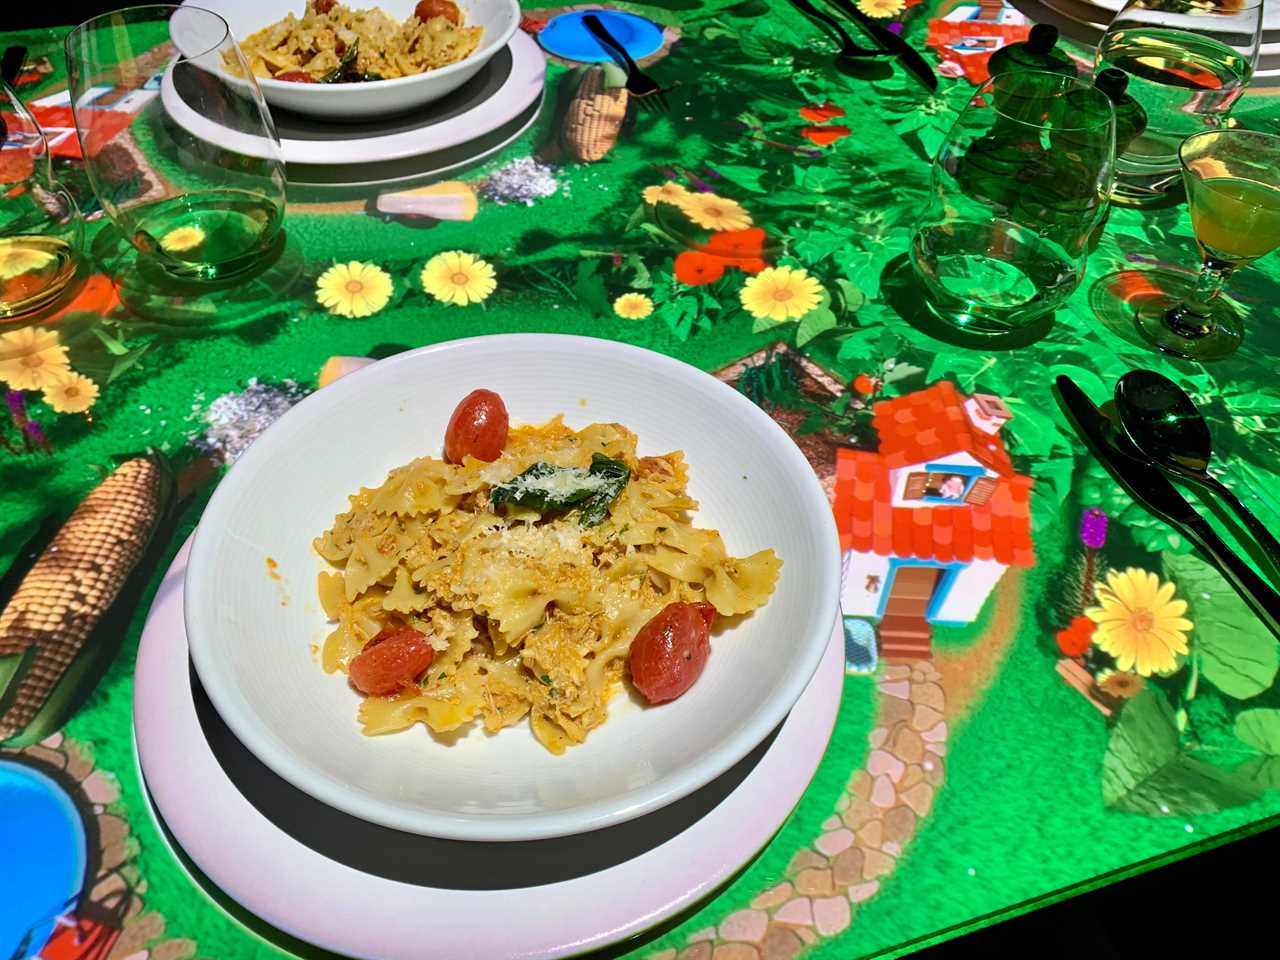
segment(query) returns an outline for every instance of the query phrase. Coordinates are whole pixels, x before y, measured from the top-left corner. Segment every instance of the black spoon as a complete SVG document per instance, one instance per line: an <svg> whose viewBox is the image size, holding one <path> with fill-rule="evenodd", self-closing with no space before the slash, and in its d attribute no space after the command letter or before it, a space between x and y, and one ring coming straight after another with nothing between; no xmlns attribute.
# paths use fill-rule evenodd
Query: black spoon
<svg viewBox="0 0 1280 960"><path fill-rule="evenodd" d="M1149 370L1137 370L1124 374L1117 383L1115 391L1116 408L1125 431L1136 447L1166 473L1200 486L1224 500L1239 517L1266 555L1273 576L1280 576L1280 542L1232 492L1207 470L1212 455L1210 434L1206 421L1189 396L1170 379Z"/></svg>
<svg viewBox="0 0 1280 960"><path fill-rule="evenodd" d="M854 79L874 80L887 78L894 71L890 52L878 47L871 49L857 45L839 22L807 0L789 0L792 6L812 22L820 24L834 34L841 47L837 53L834 65L837 71Z"/></svg>

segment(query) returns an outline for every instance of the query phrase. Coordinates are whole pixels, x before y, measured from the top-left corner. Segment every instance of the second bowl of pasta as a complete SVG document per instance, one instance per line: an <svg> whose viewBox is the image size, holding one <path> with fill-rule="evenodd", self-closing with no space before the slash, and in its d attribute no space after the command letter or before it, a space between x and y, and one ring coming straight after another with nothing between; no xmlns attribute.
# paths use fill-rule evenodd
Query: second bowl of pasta
<svg viewBox="0 0 1280 960"><path fill-rule="evenodd" d="M471 79L509 43L520 21L518 0L381 0L368 6L348 0L194 0L199 5L224 17L245 59L226 58L217 67L233 78L251 71L270 106L335 121L358 123L381 116L405 112L443 98Z"/></svg>
<svg viewBox="0 0 1280 960"><path fill-rule="evenodd" d="M606 341L551 335L508 335L445 343L385 360L321 390L286 414L241 457L216 491L197 531L186 583L187 625L193 661L212 701L237 736L272 769L317 798L356 816L414 833L478 840L532 839L597 829L651 811L700 787L745 756L781 721L809 681L831 634L837 603L840 556L827 498L802 453L771 418L735 390L690 366L652 352Z"/></svg>

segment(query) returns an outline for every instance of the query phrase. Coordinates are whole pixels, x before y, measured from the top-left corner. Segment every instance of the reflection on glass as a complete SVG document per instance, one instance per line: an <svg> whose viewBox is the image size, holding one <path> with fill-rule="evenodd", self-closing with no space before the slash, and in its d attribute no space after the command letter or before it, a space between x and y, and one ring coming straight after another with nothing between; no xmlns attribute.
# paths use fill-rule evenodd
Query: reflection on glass
<svg viewBox="0 0 1280 960"><path fill-rule="evenodd" d="M1114 199L1122 204L1141 205L1157 202L1178 185L1178 146L1185 137L1218 126L1248 85L1257 60L1262 20L1263 0L1130 0L1112 22L1097 49L1097 69L1118 68L1130 76L1128 93L1137 99L1148 115L1148 127L1124 150L1118 161Z"/></svg>

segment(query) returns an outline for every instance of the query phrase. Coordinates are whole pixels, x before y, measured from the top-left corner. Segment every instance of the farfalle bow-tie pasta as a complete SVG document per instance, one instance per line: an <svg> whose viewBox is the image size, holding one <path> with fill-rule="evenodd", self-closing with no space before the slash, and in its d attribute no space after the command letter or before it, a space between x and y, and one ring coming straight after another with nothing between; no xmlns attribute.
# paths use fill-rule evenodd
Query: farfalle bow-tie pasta
<svg viewBox="0 0 1280 960"><path fill-rule="evenodd" d="M543 425L511 428L494 460L463 456L458 464L426 456L391 471L383 485L351 495L350 506L314 544L336 571L319 574L319 593L325 612L338 625L323 644L323 668L349 671L353 685L367 694L358 711L365 734L401 731L420 721L437 733L448 733L478 719L492 732L528 718L539 742L558 755L607 719L607 703L627 678L633 643L646 624L669 630L656 616L692 604L711 617L745 614L768 602L782 563L771 549L738 559L729 555L718 531L694 528L688 516L697 504L686 495L687 469L681 452L638 458L636 436L620 424L593 424L575 432L557 418ZM646 674L685 666L655 661L646 647ZM701 623L697 616L675 620Z"/></svg>
<svg viewBox="0 0 1280 960"><path fill-rule="evenodd" d="M476 50L484 30L478 26L464 26L464 14L452 0L421 0L412 16L400 23L378 8L352 9L332 0L308 0L300 18L291 14L249 36L239 44L252 73L262 78L305 83L343 83L390 79L411 76L461 61ZM242 72L234 53L224 54L224 64L234 74Z"/></svg>

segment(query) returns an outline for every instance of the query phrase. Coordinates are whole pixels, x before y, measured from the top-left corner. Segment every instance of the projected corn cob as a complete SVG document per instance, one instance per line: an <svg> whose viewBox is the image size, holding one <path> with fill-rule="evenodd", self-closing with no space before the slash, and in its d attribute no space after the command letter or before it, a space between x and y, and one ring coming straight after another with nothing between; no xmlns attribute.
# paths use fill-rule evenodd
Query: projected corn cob
<svg viewBox="0 0 1280 960"><path fill-rule="evenodd" d="M574 158L581 162L593 162L601 160L615 145L626 115L629 92L624 87L606 88L604 69L594 68L587 71L568 106L564 135L566 144Z"/></svg>
<svg viewBox="0 0 1280 960"><path fill-rule="evenodd" d="M85 498L24 578L0 616L0 743L17 737L44 708L77 696L83 686L75 665L90 653L84 645L139 561L165 509L172 480L163 462L151 456L127 460Z"/></svg>

